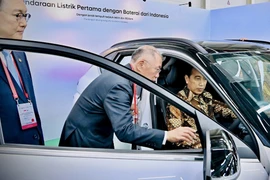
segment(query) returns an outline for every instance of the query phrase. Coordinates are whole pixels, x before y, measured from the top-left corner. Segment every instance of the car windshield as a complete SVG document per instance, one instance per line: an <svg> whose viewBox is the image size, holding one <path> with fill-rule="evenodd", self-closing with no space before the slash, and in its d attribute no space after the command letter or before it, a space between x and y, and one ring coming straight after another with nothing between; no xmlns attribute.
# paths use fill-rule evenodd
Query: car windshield
<svg viewBox="0 0 270 180"><path fill-rule="evenodd" d="M216 53L207 56L216 63L213 64L224 73L232 85L235 91L235 93L239 93L239 97L246 96L242 99L245 105L248 100L248 103L252 105L257 113L262 117L264 117L266 125L270 126L269 125L270 117L270 51L259 52L257 51L252 52L244 52Z"/></svg>

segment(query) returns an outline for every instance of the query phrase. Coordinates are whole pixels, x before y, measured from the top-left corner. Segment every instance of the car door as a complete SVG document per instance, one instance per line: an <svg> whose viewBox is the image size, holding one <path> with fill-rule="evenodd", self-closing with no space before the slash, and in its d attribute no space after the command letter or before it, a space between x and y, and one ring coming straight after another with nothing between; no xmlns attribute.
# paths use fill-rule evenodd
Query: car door
<svg viewBox="0 0 270 180"><path fill-rule="evenodd" d="M57 147L58 144L42 146L4 143L3 135L0 138L2 143L0 146L0 174L3 179L25 179L29 180L40 179L140 179L204 179L204 162L206 165L205 153L205 149L193 150L194 149L182 150L159 150L155 151L133 150L115 150L72 147ZM55 137L60 136L62 126L73 104L71 92L66 92L71 88L75 88L80 74L76 76L76 72L80 71L81 64L74 64L74 62L82 62L88 66L81 69L87 70L89 63L117 74L126 78L151 92L155 95L169 102L187 113L201 123L210 121L209 118L168 91L125 67L94 54L73 48L46 43L27 41L6 40L0 39L0 49L8 49L22 51L27 51L29 59L32 57L30 66L33 73L33 78L36 92L42 92L37 97L38 108L43 110L43 115L41 115L46 140L50 140L54 136L54 141L58 141ZM38 72L34 69L45 61L49 67L41 66ZM62 65L70 63L65 70ZM202 142L205 143L205 136L202 136ZM204 128L199 128L203 130L200 134L205 134ZM52 83L51 90L47 85ZM73 83L69 83L71 79Z"/></svg>
<svg viewBox="0 0 270 180"><path fill-rule="evenodd" d="M235 106L235 102L231 98L227 96L228 93L220 86L214 78L209 70L209 60L203 61L203 63L201 59L197 59L190 55L190 53L183 51L173 51L163 50L163 56L169 57L170 59L164 66L164 71L172 70L171 66L176 69L174 73L177 76L173 77L170 72L167 72L168 76L164 75L163 80L160 80L160 83L166 88L176 93L180 90L185 86L185 82L181 82L181 77L184 81L184 74L182 73L187 65L192 66L201 72L207 80L210 86L206 87L206 90L211 92L216 99L218 95L219 96L218 100L220 100L230 105L233 110ZM252 143L245 141L245 139L240 136L241 132L239 130L235 131L229 128L233 126L228 126L228 127L215 119L210 120L203 118L199 118L200 114L196 112L199 124L202 129L202 134L213 128L223 129L231 134L238 148L238 151L241 158L241 164L245 167L242 171L239 179L244 178L251 178L255 174L254 178L258 176L262 171L265 175L266 171L260 161L260 156L259 149L257 143L261 144L262 143L257 141L252 130L248 132L254 137L254 138ZM257 173L248 173L254 170L253 165L256 165ZM236 112L239 119L243 118L242 117L241 113ZM170 81L165 78L170 76ZM253 163L251 165L250 160L252 159ZM250 129L249 125L247 125L247 129ZM182 84L182 87L179 87L179 84ZM166 83L162 83L165 79ZM174 90L177 89L177 91Z"/></svg>
<svg viewBox="0 0 270 180"><path fill-rule="evenodd" d="M141 85L147 86L146 89L157 92L154 87L161 88L135 73L126 68L97 55L71 48L44 43L30 42L9 40L0 40L1 48L22 51L27 51L36 91L38 108L40 110L44 135L46 142L56 142L54 145L45 143L45 146L41 146L14 144L5 143L0 146L1 176L5 179L109 179L169 179L177 179L181 178L198 179L203 179L203 151L184 151L179 153L160 151L151 151L151 152L127 150L116 150L76 148L57 147L57 136L59 137L65 118L72 107L72 93L67 91L78 81L74 79L81 66L73 63L78 60L95 65L126 77ZM169 93L162 89L165 97ZM169 95L174 99L179 101L175 96ZM70 79L75 81L69 84ZM68 68L63 68L64 63ZM35 69L39 67L39 71Z"/></svg>

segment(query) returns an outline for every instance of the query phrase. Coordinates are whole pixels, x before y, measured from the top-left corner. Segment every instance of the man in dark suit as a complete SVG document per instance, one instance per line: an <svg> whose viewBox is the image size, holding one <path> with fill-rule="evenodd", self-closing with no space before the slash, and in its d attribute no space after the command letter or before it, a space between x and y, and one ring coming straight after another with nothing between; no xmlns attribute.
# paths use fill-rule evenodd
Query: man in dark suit
<svg viewBox="0 0 270 180"><path fill-rule="evenodd" d="M40 119L37 108L34 92L29 66L24 52L19 52L7 50L0 51L0 100L0 117L5 143L33 144L42 145L44 144L44 142ZM27 21L30 17L30 14L26 13L27 10L23 0L0 0L0 38L22 39L23 33L27 25Z"/></svg>
<svg viewBox="0 0 270 180"><path fill-rule="evenodd" d="M120 141L148 147L159 149L165 144L167 140L171 142L176 142L184 140L191 141L195 138L194 131L192 128L186 127L181 127L168 132L156 129L148 129L133 123L133 117L131 111L131 106L134 92L133 83L126 79L111 72L106 71L88 85L88 86L81 95L72 109L64 125L59 144L61 146L86 147L97 148L114 148L113 139L113 134L114 132ZM160 69L162 64L162 57L158 51L152 46L142 46L133 53L131 62L127 66L131 69L153 81L155 81L159 76Z"/></svg>

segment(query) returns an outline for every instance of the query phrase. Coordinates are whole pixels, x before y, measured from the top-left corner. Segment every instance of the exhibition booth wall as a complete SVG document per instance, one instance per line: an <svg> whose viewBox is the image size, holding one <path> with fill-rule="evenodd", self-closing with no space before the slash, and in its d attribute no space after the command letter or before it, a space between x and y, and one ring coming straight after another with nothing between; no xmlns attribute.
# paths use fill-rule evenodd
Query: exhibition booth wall
<svg viewBox="0 0 270 180"><path fill-rule="evenodd" d="M206 39L249 38L258 38L266 40L270 39L268 32L270 24L268 23L270 14L265 10L270 8L270 3L259 4L241 7L229 8L211 11L207 10L150 1L148 2L129 0L94 0L90 1L86 0L67 0L63 1L59 0L27 1L24 2L32 16L24 35L24 39L41 41L60 44L70 46L99 54L112 45L119 42L138 38L161 37L177 37L197 40ZM50 56L27 53L32 73L33 81L45 139L48 145L49 140L59 139L64 122L73 105L73 99L79 79L85 74L91 65L66 59L61 59Z"/></svg>
<svg viewBox="0 0 270 180"><path fill-rule="evenodd" d="M229 8L214 10L210 11L210 16L211 28L210 39L232 39L230 38L239 39L239 38L254 39L268 41L270 41L270 10L269 12L270 7L270 3L262 3L258 4Z"/></svg>
<svg viewBox="0 0 270 180"><path fill-rule="evenodd" d="M72 0L66 1L52 0L48 0L43 3L36 1L25 1L28 9L32 16L24 35L24 39L31 40L35 40L71 46L93 52L98 54L116 43L137 38L160 37L164 36L175 37L182 37L190 39L205 39L210 37L210 12L206 10L182 7L176 6L171 4L148 2L129 0L94 0L90 1L86 0ZM64 122L73 105L73 97L76 91L78 81L85 73L89 69L89 65L64 59L57 59L54 57L43 56L30 53L27 54L31 68L37 101L43 127L45 140L59 138Z"/></svg>

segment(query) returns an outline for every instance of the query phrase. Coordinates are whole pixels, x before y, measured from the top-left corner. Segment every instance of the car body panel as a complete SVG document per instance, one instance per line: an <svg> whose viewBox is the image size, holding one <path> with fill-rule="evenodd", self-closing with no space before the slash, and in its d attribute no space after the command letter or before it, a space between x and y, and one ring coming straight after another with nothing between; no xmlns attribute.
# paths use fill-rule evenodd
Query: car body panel
<svg viewBox="0 0 270 180"><path fill-rule="evenodd" d="M159 179L163 178L166 179L203 179L203 167L202 154L196 154L192 155L183 153L171 154L172 155L162 153L140 152L132 153L119 150L115 152L102 151L102 150L97 151L75 148L72 150L64 148L55 150L50 148L24 148L16 148L8 147L0 149L0 159L6 163L1 163L0 172L1 176L5 179L25 179L29 180L40 179L90 179L88 178L94 179L148 179L146 178ZM12 169L15 169L17 173L12 173ZM40 150L38 154L34 151ZM20 171L19 167L23 167ZM22 164L27 162L27 164Z"/></svg>

